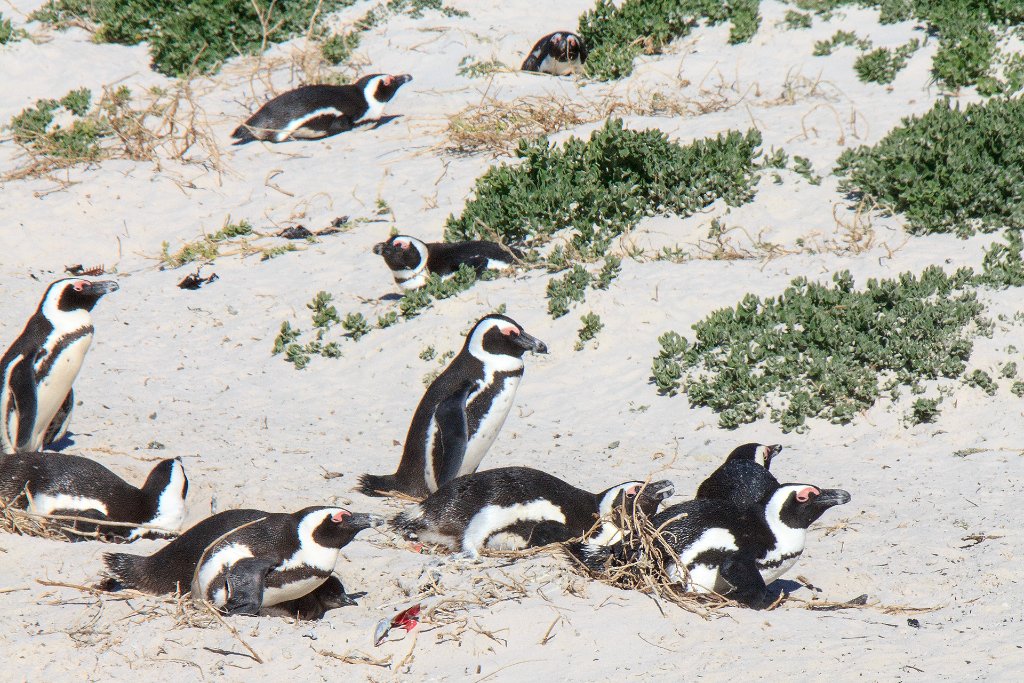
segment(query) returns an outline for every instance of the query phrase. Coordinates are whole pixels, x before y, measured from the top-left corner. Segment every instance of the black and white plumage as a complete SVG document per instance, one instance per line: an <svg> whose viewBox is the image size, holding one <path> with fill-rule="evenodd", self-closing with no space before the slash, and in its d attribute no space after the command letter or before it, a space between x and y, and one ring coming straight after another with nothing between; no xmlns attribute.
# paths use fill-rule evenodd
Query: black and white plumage
<svg viewBox="0 0 1024 683"><path fill-rule="evenodd" d="M734 449L723 464L699 486L696 495L697 499L717 499L729 501L740 507L762 504L779 487L779 482L769 471L771 461L782 449L782 445L764 445L756 443L748 443Z"/></svg>
<svg viewBox="0 0 1024 683"><path fill-rule="evenodd" d="M94 332L91 311L102 296L119 288L114 281L92 281L81 278L67 278L51 284L22 332L0 360L0 453L41 452L45 447L61 439L67 431L73 405L72 386L92 341Z"/></svg>
<svg viewBox="0 0 1024 683"><path fill-rule="evenodd" d="M110 539L133 540L144 537L173 535L179 531L185 519L188 482L180 458L164 459L154 467L141 488L134 487L102 465L88 458L60 453L20 453L0 456L0 500L15 501L16 506L42 515L66 515L106 521L154 526L160 529L133 528L76 522L61 522L82 532L98 531ZM82 536L66 533L68 540L80 540Z"/></svg>
<svg viewBox="0 0 1024 683"><path fill-rule="evenodd" d="M522 65L520 70L552 74L558 76L565 75L578 71L586 61L588 53L585 43L579 35L569 32L562 31L549 34L541 38L534 46Z"/></svg>
<svg viewBox="0 0 1024 683"><path fill-rule="evenodd" d="M742 508L721 499L697 499L668 507L651 518L652 525L661 531L661 545L671 550L685 567L685 573L671 560L666 567L669 579L683 583L686 590L699 593L716 592L756 609L767 607L774 599L767 585L781 576L794 565L804 550L807 528L831 507L849 502L851 498L845 490L823 489L807 484L783 484L774 491L764 504ZM593 572L603 572L613 565L629 560L638 551L619 544L612 548L593 545L575 544L569 547L570 554Z"/></svg>
<svg viewBox="0 0 1024 683"><path fill-rule="evenodd" d="M286 92L270 100L232 133L236 145L258 140L280 143L289 139L319 139L350 130L361 123L382 118L385 105L395 96L401 86L413 79L411 75L370 74L349 85L306 85Z"/></svg>
<svg viewBox="0 0 1024 683"><path fill-rule="evenodd" d="M621 523L617 523L617 515L632 515L634 508L647 517L655 514L661 502L673 494L674 488L670 481L651 482L632 481L619 484L599 493L591 493L575 487L552 475L526 467L506 467L461 476L443 486L420 503L392 519L391 526L408 539L445 545L475 559L482 548L512 550L580 538L601 523L589 540L594 544L607 545L619 540Z"/></svg>
<svg viewBox="0 0 1024 683"><path fill-rule="evenodd" d="M524 370L523 355L528 351L547 353L547 345L526 332L519 324L507 316L494 314L480 319L468 334L462 350L428 388L415 411L406 439L402 457L397 472L392 475L362 475L358 489L368 495L385 495L391 490L422 498L457 477L475 472L484 456L494 441L510 410Z"/></svg>
<svg viewBox="0 0 1024 683"><path fill-rule="evenodd" d="M319 590L331 577L341 549L361 530L383 524L385 520L374 515L355 513L336 507L314 506L289 514L248 509L220 512L195 525L159 551L148 557L110 552L103 557L111 577L102 586L108 589L132 588L156 594L193 590L193 595L201 597L225 613L255 615L264 607L301 611L302 603L294 604ZM201 558L203 562L197 574L197 585L191 585ZM332 583L327 590L336 593L337 586Z"/></svg>
<svg viewBox="0 0 1024 683"><path fill-rule="evenodd" d="M480 273L487 269L505 268L521 255L512 249L491 241L468 241L452 243L427 243L407 235L394 235L385 242L378 243L373 248L373 253L382 256L390 269L396 283L405 290L413 290L424 286L431 273L444 276L455 273L464 263Z"/></svg>

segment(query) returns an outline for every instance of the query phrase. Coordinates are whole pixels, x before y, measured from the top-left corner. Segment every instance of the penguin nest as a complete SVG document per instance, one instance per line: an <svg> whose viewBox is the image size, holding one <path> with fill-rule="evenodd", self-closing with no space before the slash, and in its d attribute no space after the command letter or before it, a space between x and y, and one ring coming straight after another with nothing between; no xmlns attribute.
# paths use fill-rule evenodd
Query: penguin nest
<svg viewBox="0 0 1024 683"><path fill-rule="evenodd" d="M24 493L9 501L0 500L0 530L17 535L33 536L56 540L66 540L66 536L57 525L36 515L30 514L15 505L24 495Z"/></svg>
<svg viewBox="0 0 1024 683"><path fill-rule="evenodd" d="M651 595L661 610L659 599L672 603L685 610L706 619L710 618L713 610L727 606L735 606L735 602L715 593L695 593L683 591L679 582L670 578L667 566L683 567L677 555L663 539L660 528L655 528L649 518L637 509L630 515L621 515L619 524L625 541L619 546L623 553L613 553L603 572L592 571L567 552L570 559L593 578L621 589L636 590ZM685 568L680 570L685 574Z"/></svg>

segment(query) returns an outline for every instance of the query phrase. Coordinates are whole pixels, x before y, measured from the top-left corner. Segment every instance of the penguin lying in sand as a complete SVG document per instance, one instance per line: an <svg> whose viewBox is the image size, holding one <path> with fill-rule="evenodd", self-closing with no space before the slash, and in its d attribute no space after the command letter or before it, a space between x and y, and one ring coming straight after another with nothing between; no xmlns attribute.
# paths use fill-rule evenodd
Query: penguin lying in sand
<svg viewBox="0 0 1024 683"><path fill-rule="evenodd" d="M180 459L166 459L157 464L150 473L141 489L134 487L100 464L87 458L59 453L24 453L0 456L0 500L13 501L16 506L38 514L84 517L96 520L152 526L159 529L121 527L70 521L59 521L59 525L85 532L100 531L107 539L134 540L138 538L177 534L184 522L188 482ZM84 540L80 534L64 533L69 540Z"/></svg>
<svg viewBox="0 0 1024 683"><path fill-rule="evenodd" d="M671 482L659 481L645 485L642 481L625 482L595 494L577 488L550 474L526 467L506 467L462 476L446 484L413 508L396 516L391 522L392 527L407 538L446 545L475 560L482 548L514 550L579 538L601 523L589 542L601 545L611 544L619 540L619 527L613 517L618 514L632 515L634 508L647 517L655 514L661 502L672 495L674 488Z"/></svg>
<svg viewBox="0 0 1024 683"><path fill-rule="evenodd" d="M271 99L232 133L236 146L256 140L282 142L289 139L319 139L347 131L366 121L380 119L385 106L395 95L401 86L413 79L410 75L370 74L349 85L305 85Z"/></svg>
<svg viewBox="0 0 1024 683"><path fill-rule="evenodd" d="M845 490L823 489L807 484L782 484L756 506L738 507L727 500L699 499L671 506L650 518L651 524L661 532L654 542L661 546L668 579L684 584L685 590L700 593L716 592L755 609L763 609L771 604L775 598L766 586L790 569L803 552L807 528L831 507L849 502L851 497ZM568 547L569 554L591 571L600 574L615 566L629 565L639 551L626 542L609 547L576 543ZM673 554L685 565L686 573L682 572L672 559Z"/></svg>
<svg viewBox="0 0 1024 683"><path fill-rule="evenodd" d="M424 497L457 477L475 472L487 451L494 441L510 410L524 370L523 355L528 351L547 353L547 345L526 332L517 322L503 315L491 314L479 320L468 334L462 350L428 388L417 408L407 435L401 461L394 475L362 475L358 489L366 495L376 496L395 491L417 497Z"/></svg>
<svg viewBox="0 0 1024 683"><path fill-rule="evenodd" d="M331 607L355 603L332 574L340 552L361 530L383 525L385 520L374 515L352 513L342 508L315 506L291 514L271 513L251 509L224 511L198 523L159 551L148 557L110 552L103 557L112 577L100 584L105 590L132 588L155 594L192 591L193 597L203 599L227 614L255 615L268 606L292 614L324 609L314 617ZM198 583L192 585L194 574Z"/></svg>
<svg viewBox="0 0 1024 683"><path fill-rule="evenodd" d="M521 70L544 73L560 76L580 71L588 56L588 51L581 37L574 33L562 31L549 34L541 38L534 46L526 59L521 66Z"/></svg>
<svg viewBox="0 0 1024 683"><path fill-rule="evenodd" d="M92 281L81 278L66 278L51 284L22 332L0 360L0 449L2 453L37 452L64 437L67 430L74 402L72 386L91 343L94 331L90 312L101 297L118 289L117 283L112 281Z"/></svg>
<svg viewBox="0 0 1024 683"><path fill-rule="evenodd" d="M373 253L382 256L390 269L396 283L405 290L413 290L424 286L431 273L443 276L454 274L462 264L470 265L479 274L488 269L501 269L511 264L522 255L512 249L491 241L469 241L453 243L427 243L408 235L394 235L387 241L376 244L373 248Z"/></svg>

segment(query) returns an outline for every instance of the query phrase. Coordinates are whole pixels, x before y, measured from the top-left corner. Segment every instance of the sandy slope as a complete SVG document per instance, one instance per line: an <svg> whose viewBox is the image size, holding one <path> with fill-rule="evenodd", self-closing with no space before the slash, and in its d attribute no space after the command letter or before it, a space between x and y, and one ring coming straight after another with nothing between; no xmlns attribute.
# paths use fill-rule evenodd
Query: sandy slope
<svg viewBox="0 0 1024 683"><path fill-rule="evenodd" d="M676 262L625 259L621 276L607 290L553 322L547 314L541 270L482 284L412 320L344 345L343 359L317 359L302 373L269 352L282 320L309 327L305 304L319 289L333 292L339 312L361 311L373 321L391 305L379 297L394 291L387 269L368 251L390 228L438 239L446 216L460 210L474 181L494 160L444 153L446 120L485 93L508 100L534 94L560 98L634 98L655 88L692 101L722 100L733 106L696 117L626 117L637 128L656 126L683 142L756 124L766 145L808 157L824 175L845 146L875 142L903 116L924 112L939 93L928 83L932 45L920 50L890 88L858 83L851 48L827 58L811 57L812 44L842 27L896 46L915 35L912 24L879 27L873 12L851 11L809 31L783 31L784 5L765 3L763 27L749 45L726 46L728 27L704 28L613 86L506 72L481 80L454 74L466 54L516 65L539 34L573 25L587 3L564 2L544 21L536 17L536 3L508 2L500 11L454 2L472 14L458 19L397 17L364 40L361 55L374 71L413 74L389 112L402 117L376 130L362 130L319 143L229 148L227 135L266 95L250 59L197 84L198 98L222 147L223 172L197 166L110 161L68 172L72 185L55 193L52 179L7 182L0 201L0 339L13 340L44 289L67 265L102 263L117 269L121 289L95 310L97 336L75 390L74 444L69 450L95 458L139 483L156 458L182 455L192 483L190 520L234 505L291 511L312 503L341 502L356 510L393 513L399 505L364 497L351 491L358 473L391 471L423 386L420 378L438 367L417 355L432 344L439 352L458 348L471 322L502 304L531 333L547 342L552 352L528 359L515 407L484 466L519 464L539 467L593 490L635 477L673 478L681 496L743 441L781 442L780 478L848 489L854 502L830 512L812 532L808 550L789 579L803 574L820 593L784 580L795 598L845 599L868 593L873 603L939 608L924 614L889 614L880 609L810 612L794 602L767 614L733 608L710 620L578 577L556 556L486 560L482 566L445 568L441 594L427 602L452 601L420 635L372 648L375 621L417 600L428 558L405 551L393 537L369 533L351 544L337 569L350 589L368 591L360 606L333 611L320 623L293 623L277 618L231 619L264 663L258 665L224 626L188 625L173 607L152 598L113 599L39 584L38 579L87 584L101 571L102 543L59 544L33 537L0 536L0 650L5 680L391 679L397 671L423 680L777 680L787 675L832 680L1013 680L1019 677L1022 587L1019 573L1021 402L1004 389L995 397L960 386L945 405L938 424L904 428L903 406L878 405L846 427L815 424L808 433L784 435L767 420L729 432L717 428L717 415L688 407L684 397L660 398L647 380L660 333L688 327L718 307L735 304L746 293L780 292L792 277L852 270L857 280L921 269L927 264L976 265L991 238L906 237L897 218L873 218L874 242L850 253L832 247L853 218L828 176L819 187L783 171L783 184L762 180L755 202L733 209L717 205L704 215L648 219L628 238L651 256L662 247L704 240L712 217L723 216L734 247L754 258ZM39 98L122 81L139 91L166 80L148 70L145 49L91 44L85 32L53 33L47 43L0 48L1 121ZM163 240L173 249L231 218L251 220L260 230L293 223L322 228L338 215L372 219L378 198L394 210L394 220L375 221L264 263L258 257L223 257L208 269L221 279L196 293L174 287L188 270L161 271L156 267ZM1000 322L992 339L978 339L971 367L991 369L1024 346L1024 331ZM596 311L606 324L595 347L573 352L581 312ZM1016 292L984 293L993 316L1018 310ZM391 659L392 668L345 663L323 652ZM797 241L816 246L801 252L765 259L755 240L800 252ZM0 142L0 171L16 164L16 147ZM295 75L282 65L270 78L279 91ZM300 45L272 51L279 64ZM140 542L129 550L148 553L158 542ZM971 534L994 537L970 548Z"/></svg>

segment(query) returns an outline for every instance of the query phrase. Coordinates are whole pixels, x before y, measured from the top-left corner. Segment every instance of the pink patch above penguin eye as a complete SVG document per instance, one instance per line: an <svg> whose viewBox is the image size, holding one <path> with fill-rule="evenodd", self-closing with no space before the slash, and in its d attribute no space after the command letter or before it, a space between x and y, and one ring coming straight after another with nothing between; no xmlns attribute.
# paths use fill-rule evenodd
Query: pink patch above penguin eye
<svg viewBox="0 0 1024 683"><path fill-rule="evenodd" d="M504 327L500 329L503 335L515 337L519 335L519 330L514 327Z"/></svg>
<svg viewBox="0 0 1024 683"><path fill-rule="evenodd" d="M333 514L331 518L333 522L338 523L343 522L346 517L351 516L349 512L344 510L340 510Z"/></svg>
<svg viewBox="0 0 1024 683"><path fill-rule="evenodd" d="M411 246L409 242L404 240L397 240L393 243L403 249L407 249Z"/></svg>
<svg viewBox="0 0 1024 683"><path fill-rule="evenodd" d="M802 489L796 493L796 500L802 503L807 502L811 497L820 495L820 492L817 488L808 486Z"/></svg>
<svg viewBox="0 0 1024 683"><path fill-rule="evenodd" d="M393 79L392 76L388 75L384 77L383 81L383 85L388 86L392 85L391 84Z"/></svg>
<svg viewBox="0 0 1024 683"><path fill-rule="evenodd" d="M630 496L634 496L638 494L640 490L641 487L635 485L631 487L626 491L626 494Z"/></svg>
<svg viewBox="0 0 1024 683"><path fill-rule="evenodd" d="M85 283L81 281L77 281L73 286L74 290L77 291L81 292L84 288L85 287Z"/></svg>

